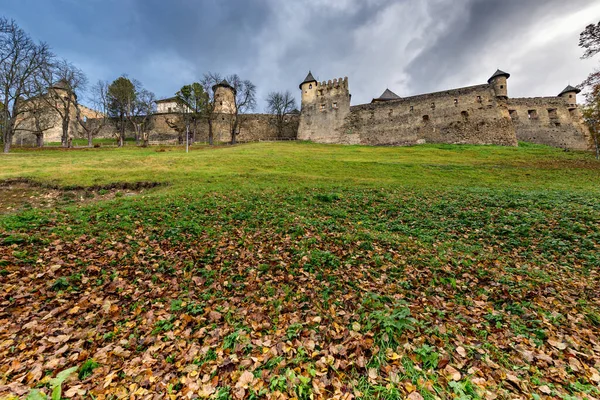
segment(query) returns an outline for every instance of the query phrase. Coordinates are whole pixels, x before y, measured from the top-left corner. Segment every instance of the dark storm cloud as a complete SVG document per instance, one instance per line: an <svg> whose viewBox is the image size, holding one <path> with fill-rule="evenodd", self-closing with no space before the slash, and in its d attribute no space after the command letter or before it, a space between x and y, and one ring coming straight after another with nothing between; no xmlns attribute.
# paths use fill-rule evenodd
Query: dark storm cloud
<svg viewBox="0 0 600 400"><path fill-rule="evenodd" d="M259 110L264 109L264 99L270 90L289 90L298 95L297 85L311 69L319 81L348 76L354 104L368 101L388 87L402 96L483 82L499 67L513 74L509 83L510 94L525 96L552 94L570 81L576 85L592 67L579 59L577 34L586 24L600 18L600 7L587 0L300 0L293 1L271 0L2 0L2 14L13 17L36 38L46 40L59 55L68 58L85 71L92 82L98 79L112 80L124 73L139 80L159 96L170 96L184 84L200 79L204 72L237 73L258 86Z"/></svg>
<svg viewBox="0 0 600 400"><path fill-rule="evenodd" d="M228 69L251 58L253 51L252 39L271 16L271 9L262 1L249 2L245 0L196 2L187 0L146 0L132 3L139 30L138 39L143 38L146 47L167 48L174 50L181 57L195 63L201 61L209 66L221 64L221 60L229 63Z"/></svg>
<svg viewBox="0 0 600 400"><path fill-rule="evenodd" d="M470 0L464 8L464 13L454 24L450 26L430 45L422 49L420 54L405 69L411 80L411 89L418 91L429 91L445 89L442 85L453 79L460 80L462 85L470 82L483 82L498 68L510 70L509 56L511 51L510 45L516 50L531 40L531 26L547 19L571 12L590 4L589 0L547 0L543 1L505 0ZM556 47L549 55L555 55L550 64L533 65L535 69L550 71L553 66L558 66L565 62L560 47ZM531 59L544 58L541 54L532 53L520 61L527 64ZM434 20L442 20L445 15L432 10ZM474 78L479 80L470 81Z"/></svg>

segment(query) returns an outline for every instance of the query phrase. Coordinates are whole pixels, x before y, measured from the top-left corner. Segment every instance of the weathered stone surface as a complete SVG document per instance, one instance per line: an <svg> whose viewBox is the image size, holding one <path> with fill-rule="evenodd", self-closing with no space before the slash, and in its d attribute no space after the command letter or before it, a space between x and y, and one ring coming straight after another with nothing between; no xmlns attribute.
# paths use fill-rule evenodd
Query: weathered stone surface
<svg viewBox="0 0 600 400"><path fill-rule="evenodd" d="M589 148L589 133L582 121L576 102L576 92L561 93L560 97L544 97L529 99L509 99L507 84L508 74L493 77L486 84L384 101L375 101L370 104L350 106L350 96L347 78L326 82L305 82L301 85L302 95L302 107L298 135L298 139L326 143L376 145L411 145L427 143L470 144L487 144L517 146L518 140L572 149L585 150ZM536 116L529 118L529 114Z"/></svg>
<svg viewBox="0 0 600 400"><path fill-rule="evenodd" d="M564 97L541 97L539 98L517 98L507 100L507 106L515 126L517 140L576 150L587 150L590 145L589 133L583 122L581 114L576 104L569 103Z"/></svg>
<svg viewBox="0 0 600 400"><path fill-rule="evenodd" d="M319 83L310 74L300 86L302 93L302 109L300 115L293 114L286 116L283 131L278 133L275 116L266 114L241 114L237 142L295 139L326 143L376 145L412 145L428 143L468 144L517 146L519 140L569 149L586 150L590 148L590 137L576 102L577 89L568 87L558 97L512 98L508 97L507 73L499 71L485 84L402 98L388 97L367 104L352 106L347 77ZM235 93L225 81L214 87L217 113L213 119L214 142L230 142L235 108ZM174 129L180 114L170 113L157 113L150 118L149 141L182 140L185 134ZM204 118L196 124L196 142L208 142L208 122ZM44 134L44 142L60 141L61 131L60 119L56 116L55 126ZM26 130L14 135L17 144L35 144L35 136ZM69 130L71 137L83 137L84 133L73 116ZM107 124L97 137L115 137L115 124ZM96 123L94 111L83 107L82 112L90 124ZM127 128L127 137L136 136L131 126Z"/></svg>

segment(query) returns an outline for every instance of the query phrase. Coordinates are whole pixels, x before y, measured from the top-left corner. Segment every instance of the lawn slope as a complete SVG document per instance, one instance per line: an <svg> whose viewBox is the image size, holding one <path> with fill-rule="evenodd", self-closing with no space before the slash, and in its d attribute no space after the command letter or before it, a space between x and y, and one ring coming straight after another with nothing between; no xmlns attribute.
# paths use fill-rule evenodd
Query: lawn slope
<svg viewBox="0 0 600 400"><path fill-rule="evenodd" d="M181 149L114 149L19 151L1 158L0 179L23 177L55 187L98 187L119 182L159 182L164 185L132 196L117 195L110 201L62 202L51 210L24 208L0 217L0 395L25 395L35 386L47 392L52 377L71 366L80 368L64 385L65 396L103 399L160 394L178 398L254 399L261 398L417 399L454 398L600 398L600 274L600 165L588 154L525 144L519 148L460 146L421 146L405 148L318 145L307 143L261 143L221 148L198 147L187 154Z"/></svg>

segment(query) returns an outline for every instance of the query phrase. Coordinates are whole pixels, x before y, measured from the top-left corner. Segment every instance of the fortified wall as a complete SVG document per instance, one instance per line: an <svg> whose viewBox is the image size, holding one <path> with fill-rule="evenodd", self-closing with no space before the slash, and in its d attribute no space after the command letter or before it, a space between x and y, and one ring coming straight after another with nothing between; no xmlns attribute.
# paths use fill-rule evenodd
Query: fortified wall
<svg viewBox="0 0 600 400"><path fill-rule="evenodd" d="M275 116L266 114L239 114L236 142L250 142L264 140L276 140L295 139L298 131L299 116L295 114L289 114L284 117L284 121L281 132L278 128ZM236 101L236 89L225 80L211 87L214 93L214 113L212 121L214 142L231 142L235 115L237 110ZM185 127L182 113L157 113L151 116L149 123L149 141L177 140L183 142L185 138ZM196 129L195 142L209 142L209 126L207 117L196 122ZM103 137L114 137L114 123L101 133ZM132 129L128 129L128 136L136 136Z"/></svg>
<svg viewBox="0 0 600 400"><path fill-rule="evenodd" d="M590 138L576 103L577 89L569 86L557 97L544 97L528 99L509 99L507 82L509 74L499 70L485 84L402 98L389 90L369 104L351 106L348 78L318 83L310 72L300 86L302 93L302 107L299 126L298 139L324 143L379 145L410 145L426 143L470 144L489 144L509 146L517 146L519 140L584 151L589 148Z"/></svg>
<svg viewBox="0 0 600 400"><path fill-rule="evenodd" d="M275 116L267 114L242 114L240 118L240 123L236 140L240 142L252 142L264 140L295 140L297 135L299 120L299 115L289 115L285 117L281 133L277 128ZM185 139L184 126L181 120L181 114L173 113L152 114L149 121L149 141L161 141ZM214 116L213 127L214 142L231 142L232 115L228 114L218 114ZM196 137L196 142L208 142L209 131L207 119L202 119L197 122ZM99 133L96 137L103 138L115 138L117 133L114 123L108 123ZM135 137L134 127L127 123L126 130L126 137ZM90 121L90 123L97 123L97 121Z"/></svg>
<svg viewBox="0 0 600 400"><path fill-rule="evenodd" d="M75 105L76 95L69 91L67 83L63 79L51 87L49 87L47 92L41 95L28 99L22 106L24 111L17 120L15 134L13 140L16 144L27 145L36 145L36 133L43 132L43 138L44 142L60 142L63 132L62 121L62 117L58 110L62 110L67 104L71 105L68 111L69 120L68 131L71 136L76 137L82 129L79 125L77 118L78 112L82 119L94 119L100 117L101 113L80 104ZM63 101L59 100L61 97Z"/></svg>
<svg viewBox="0 0 600 400"><path fill-rule="evenodd" d="M508 99L507 104L511 120L515 127L518 140L574 150L587 150L591 147L589 131L583 120L576 102L576 96L579 90L570 86L558 97L523 98Z"/></svg>
<svg viewBox="0 0 600 400"><path fill-rule="evenodd" d="M282 131L278 129L275 115L264 114L241 114L237 142L296 139L325 143L376 145L409 145L433 143L517 146L519 140L569 149L584 150L590 149L590 136L577 104L578 89L568 86L556 97L509 98L507 81L511 75L498 69L485 84L402 98L388 89L369 104L351 106L351 96L347 77L319 83L310 72L300 86L301 94L301 113L286 115ZM213 128L214 142L230 142L236 106L236 91L225 80L213 86L215 106ZM150 141L176 140L183 142L185 136L181 113L167 113L152 114L148 129ZM57 115L50 115L49 121L54 125L44 133L44 142L60 141L62 129ZM35 145L34 127L24 126L15 136L15 143ZM209 134L208 120L197 121L195 141L207 143ZM116 136L116 124L108 123L97 136L108 138ZM81 137L85 134L75 121L74 109L69 130L72 137ZM88 119L87 123L98 123L96 111L83 108L79 111ZM64 87L58 85L50 89L63 96L69 95ZM126 128L128 137L136 136L131 126Z"/></svg>
<svg viewBox="0 0 600 400"><path fill-rule="evenodd" d="M276 116L267 114L240 114L236 140L240 142L249 142L265 140L295 140L297 136L299 120L299 114L286 114L280 131ZM213 118L213 138L215 142L231 142L236 109L235 96L235 89L224 80L213 86L215 106ZM165 99L171 102L171 107L160 107L161 111L166 108L169 112L155 113L149 117L147 124L150 141L178 141L183 142L185 138L185 126L183 119L182 109L171 99ZM44 142L60 142L62 131L61 121L57 113L50 112L44 115L44 120L48 125L43 134ZM36 145L36 136L31 133L35 131L34 118L26 118L21 125L14 139L16 144L25 145ZM199 142L208 142L209 134L209 126L207 117L196 122L196 135L195 140ZM94 137L100 138L116 138L118 134L116 120L108 122ZM80 105L79 112L88 124L98 126L101 122L99 113ZM76 113L73 107L68 136L76 138L85 138L86 131L80 127L75 117ZM135 137L135 131L133 126L130 122L126 121L125 131L126 137ZM55 90L61 89L60 95L68 96L67 89L60 87L54 87Z"/></svg>

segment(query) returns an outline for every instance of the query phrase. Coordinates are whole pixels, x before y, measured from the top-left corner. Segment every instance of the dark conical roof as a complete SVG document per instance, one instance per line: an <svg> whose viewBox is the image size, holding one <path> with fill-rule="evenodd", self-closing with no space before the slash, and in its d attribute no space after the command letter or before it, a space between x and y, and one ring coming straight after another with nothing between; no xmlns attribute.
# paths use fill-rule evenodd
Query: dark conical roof
<svg viewBox="0 0 600 400"><path fill-rule="evenodd" d="M219 83L217 84L212 87L213 91L214 92L217 87L223 87L227 88L232 89L235 94L236 90L236 89L229 84L226 79L224 79Z"/></svg>
<svg viewBox="0 0 600 400"><path fill-rule="evenodd" d="M379 98L374 99L374 101L382 101L397 100L402 98L390 90L388 89L387 88Z"/></svg>
<svg viewBox="0 0 600 400"><path fill-rule="evenodd" d="M61 80L55 83L52 87L52 88L57 89L70 90L70 86L68 82L64 79L61 79Z"/></svg>
<svg viewBox="0 0 600 400"><path fill-rule="evenodd" d="M508 79L510 76L510 74L499 69L488 79L488 83L492 83L490 82L495 78L500 76L504 76Z"/></svg>
<svg viewBox="0 0 600 400"><path fill-rule="evenodd" d="M300 90L301 89L303 84L313 82L317 82L313 75L312 74L310 70L309 72L305 79L299 86Z"/></svg>
<svg viewBox="0 0 600 400"><path fill-rule="evenodd" d="M580 93L581 91L581 90L577 88L570 85L568 85L559 95L559 97L563 95L564 94L571 92Z"/></svg>

